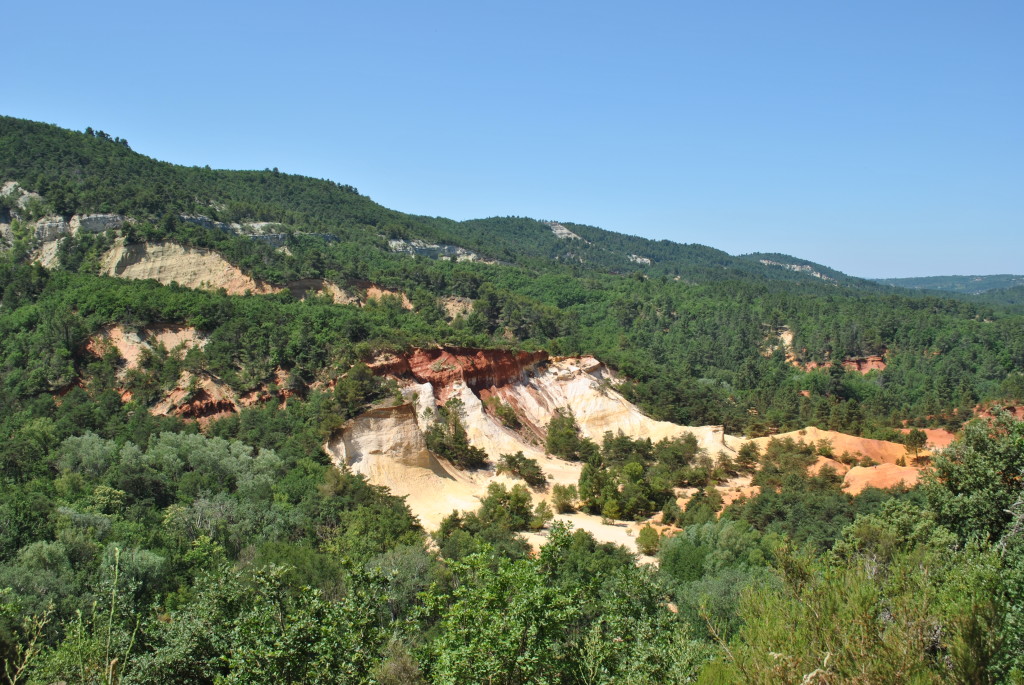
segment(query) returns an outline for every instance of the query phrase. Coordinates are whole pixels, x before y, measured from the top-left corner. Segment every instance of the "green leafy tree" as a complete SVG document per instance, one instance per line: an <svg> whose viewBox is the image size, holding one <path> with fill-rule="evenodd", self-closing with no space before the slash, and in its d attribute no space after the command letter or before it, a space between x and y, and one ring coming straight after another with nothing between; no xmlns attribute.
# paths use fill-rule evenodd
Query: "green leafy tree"
<svg viewBox="0 0 1024 685"><path fill-rule="evenodd" d="M547 483L547 477L543 472L536 460L524 456L523 451L512 454L500 454L496 471L500 474L505 473L523 478L531 487L544 487Z"/></svg>
<svg viewBox="0 0 1024 685"><path fill-rule="evenodd" d="M563 408L558 408L547 425L546 450L550 454L571 460L578 460L580 456L580 439L578 426L570 410Z"/></svg>
<svg viewBox="0 0 1024 685"><path fill-rule="evenodd" d="M661 538L657 531L649 525L645 525L640 530L637 536L637 548L642 554L649 555L656 555L660 546Z"/></svg>
<svg viewBox="0 0 1024 685"><path fill-rule="evenodd" d="M579 497L576 486L571 484L567 485L557 484L552 487L552 504L556 512L560 514L569 513L575 510L575 504Z"/></svg>
<svg viewBox="0 0 1024 685"><path fill-rule="evenodd" d="M494 567L484 555L474 555L461 562L453 562L452 571L459 582L451 594L431 593L424 598L425 609L440 616L435 633L436 637L427 648L432 682L454 685L471 682L486 682L510 685L558 681L565 667L552 651L579 617L579 607L571 593L547 583L537 572L532 562L499 560Z"/></svg>
<svg viewBox="0 0 1024 685"><path fill-rule="evenodd" d="M918 457L919 451L924 447L927 442L927 434L922 430L913 427L904 437L904 444L908 453L912 454L915 461Z"/></svg>
<svg viewBox="0 0 1024 685"><path fill-rule="evenodd" d="M460 468L470 470L484 467L487 462L487 454L481 449L470 445L466 431L462 423L461 414L463 406L461 400L453 398L439 409L439 418L427 431L425 437L427 447L436 454L447 459Z"/></svg>

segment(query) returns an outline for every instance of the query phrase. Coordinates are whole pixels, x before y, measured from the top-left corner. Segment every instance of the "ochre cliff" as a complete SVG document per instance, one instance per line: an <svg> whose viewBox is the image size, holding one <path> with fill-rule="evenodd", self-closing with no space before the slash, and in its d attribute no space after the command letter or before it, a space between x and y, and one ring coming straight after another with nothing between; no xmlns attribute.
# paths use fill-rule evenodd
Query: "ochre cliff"
<svg viewBox="0 0 1024 685"><path fill-rule="evenodd" d="M449 387L459 381L474 389L501 386L521 377L526 371L535 365L548 359L547 352L516 352L501 350L485 350L466 348L447 347L443 348L417 348L407 353L379 360L369 366L379 375L390 375L399 378L411 378L421 383L428 382L437 390Z"/></svg>

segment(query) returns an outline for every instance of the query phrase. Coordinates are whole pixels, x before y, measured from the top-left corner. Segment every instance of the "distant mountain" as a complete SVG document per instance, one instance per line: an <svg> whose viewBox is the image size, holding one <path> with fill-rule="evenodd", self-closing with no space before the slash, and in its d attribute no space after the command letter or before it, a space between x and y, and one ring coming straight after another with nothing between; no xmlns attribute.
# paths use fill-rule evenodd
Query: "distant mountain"
<svg viewBox="0 0 1024 685"><path fill-rule="evenodd" d="M873 279L876 283L901 288L939 291L974 295L994 290L1011 288L1024 285L1024 275L1001 274L997 275L936 276L908 278Z"/></svg>

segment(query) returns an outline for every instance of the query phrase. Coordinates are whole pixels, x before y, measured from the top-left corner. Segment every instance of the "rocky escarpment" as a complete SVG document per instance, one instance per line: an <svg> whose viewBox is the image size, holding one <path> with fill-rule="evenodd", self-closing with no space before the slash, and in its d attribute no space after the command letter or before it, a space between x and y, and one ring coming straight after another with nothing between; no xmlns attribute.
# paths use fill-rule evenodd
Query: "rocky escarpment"
<svg viewBox="0 0 1024 685"><path fill-rule="evenodd" d="M418 348L400 355L391 355L370 365L377 375L390 375L399 378L413 379L420 383L430 383L439 396L445 395L457 381L473 389L504 385L523 376L530 369L549 358L546 352L520 352L450 347L439 348Z"/></svg>
<svg viewBox="0 0 1024 685"><path fill-rule="evenodd" d="M150 414L157 415L176 416L186 420L198 421L202 424L237 412L239 408L231 388L211 375L203 373L193 374L187 371L183 371L174 389L165 395L163 399L150 409Z"/></svg>
<svg viewBox="0 0 1024 685"><path fill-rule="evenodd" d="M101 263L101 272L106 275L131 279L154 279L164 284L175 282L184 287L200 289L216 289L223 288L230 294L267 294L279 291L280 289L248 276L217 253L211 250L186 246L172 242L134 243L128 245L120 239L104 256Z"/></svg>
<svg viewBox="0 0 1024 685"><path fill-rule="evenodd" d="M417 387L410 386L406 389L404 402L398 405L374 408L351 420L333 434L324 447L334 464L365 476L370 483L387 487L394 494L405 498L412 512L429 528L436 528L453 509L472 510L479 506L479 497L485 490L486 473L479 476L460 472L427 450L424 432L428 420L423 417L424 410L429 411L433 401L430 384Z"/></svg>
<svg viewBox="0 0 1024 685"><path fill-rule="evenodd" d="M578 240L589 244L589 243L566 227L558 222L548 222L548 225L555 236L561 239L568 240Z"/></svg>
<svg viewBox="0 0 1024 685"><path fill-rule="evenodd" d="M462 262L467 261L482 261L486 263L495 263L494 261L481 258L477 253L458 246L442 244L433 244L417 239L407 241L403 239L389 239L388 244L389 249L393 252L426 257L433 259Z"/></svg>
<svg viewBox="0 0 1024 685"><path fill-rule="evenodd" d="M142 355L159 347L182 358L187 351L194 348L202 349L207 341L206 336L192 327L177 325L156 325L133 329L118 325L112 325L103 328L91 338L87 346L90 351L97 356L104 356L110 347L116 350L125 363L124 371L137 368Z"/></svg>
<svg viewBox="0 0 1024 685"><path fill-rule="evenodd" d="M762 351L762 356L770 357L777 350L781 349L785 354L786 361L791 365L806 371L810 371L820 368L830 368L833 364L829 359L823 362L806 361L807 350L803 349L798 356L794 346L794 334L786 325L776 329L773 334L768 340L768 344ZM856 371L863 374L873 371L884 371L887 365L883 354L857 357L849 357L843 360L842 365L844 369Z"/></svg>
<svg viewBox="0 0 1024 685"><path fill-rule="evenodd" d="M817 271L812 266L805 264L798 264L786 263L768 259L760 259L759 262L767 266L774 266L783 268L794 272L805 273L814 277L827 281L835 281L835 279Z"/></svg>
<svg viewBox="0 0 1024 685"><path fill-rule="evenodd" d="M126 222L126 218L117 214L86 214L86 215L74 215L69 223L69 227L71 235L77 235L81 233L100 233L110 230L119 230Z"/></svg>
<svg viewBox="0 0 1024 685"><path fill-rule="evenodd" d="M285 288L297 299L304 299L311 296L329 296L335 304L359 304L358 298L331 282L323 279L302 279L289 283Z"/></svg>

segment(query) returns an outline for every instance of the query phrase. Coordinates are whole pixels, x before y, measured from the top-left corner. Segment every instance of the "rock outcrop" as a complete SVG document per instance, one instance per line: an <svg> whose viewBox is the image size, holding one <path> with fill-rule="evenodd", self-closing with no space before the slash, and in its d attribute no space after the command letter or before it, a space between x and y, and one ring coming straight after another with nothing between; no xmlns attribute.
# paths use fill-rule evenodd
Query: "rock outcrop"
<svg viewBox="0 0 1024 685"><path fill-rule="evenodd" d="M41 242L50 242L69 234L70 228L68 222L63 217L57 216L48 216L40 219L35 223L34 237Z"/></svg>
<svg viewBox="0 0 1024 685"><path fill-rule="evenodd" d="M355 304L359 303L358 299L330 281L322 279L302 279L288 284L285 288L297 299L303 299L316 295L329 295L335 304Z"/></svg>
<svg viewBox="0 0 1024 685"><path fill-rule="evenodd" d="M175 282L184 287L199 289L215 289L224 288L228 294L239 295L248 292L254 294L267 294L280 291L280 289L248 276L217 253L208 249L190 247L172 242L158 242L125 244L122 238L105 254L101 262L101 272L106 275L130 279L154 279L164 284Z"/></svg>
<svg viewBox="0 0 1024 685"><path fill-rule="evenodd" d="M560 239L571 240L578 240L586 242L582 237L576 234L563 225L557 222L547 222L553 234Z"/></svg>
<svg viewBox="0 0 1024 685"><path fill-rule="evenodd" d="M372 409L350 421L333 435L324 447L334 464L363 475L373 484L385 486L394 494L405 498L412 512L429 528L436 528L444 517L456 509L468 511L479 507L479 497L486 489L482 479L460 472L438 459L428 451L418 415L417 405L412 396L416 389L410 389L404 402L400 405ZM430 385L417 389L429 394Z"/></svg>
<svg viewBox="0 0 1024 685"><path fill-rule="evenodd" d="M460 316L466 316L472 313L473 309L473 302L470 298L455 296L439 297L439 302L445 312L447 320L451 321Z"/></svg>
<svg viewBox="0 0 1024 685"><path fill-rule="evenodd" d="M447 347L443 348L417 348L408 353L379 360L369 366L378 374L414 379L420 383L430 383L438 394L442 395L457 381L475 389L504 385L520 377L529 369L548 358L547 352L515 352L499 350L483 350L466 348Z"/></svg>
<svg viewBox="0 0 1024 685"><path fill-rule="evenodd" d="M386 288L376 284L364 281L352 281L349 285L362 291L364 296L360 299L360 306L371 300L379 300L385 297L390 297L397 298L404 309L413 310L414 306L405 293L398 291Z"/></svg>
<svg viewBox="0 0 1024 685"><path fill-rule="evenodd" d="M917 483L921 474L920 470L911 466L899 466L895 464L886 463L870 467L856 466L850 469L844 479L843 490L852 495L858 494L868 487L887 488L900 484L911 487Z"/></svg>
<svg viewBox="0 0 1024 685"><path fill-rule="evenodd" d="M886 363L882 356L875 355L875 356L860 357L847 359L843 361L843 367L849 370L854 370L866 375L871 370L884 371L886 367Z"/></svg>
<svg viewBox="0 0 1024 685"><path fill-rule="evenodd" d="M722 426L686 427L648 417L615 390L611 372L597 360L591 357L558 359L538 367L524 382L505 385L491 389L486 393L496 395L513 407L522 422L526 425L541 439L546 435L546 427L557 408L569 408L573 413L583 435L600 443L606 432L621 433L635 439L649 438L653 441L677 438L691 432L698 440L699 445L714 456L721 450L732 453L743 441L725 434Z"/></svg>
<svg viewBox="0 0 1024 685"><path fill-rule="evenodd" d="M179 417L186 420L194 420L204 424L215 419L230 415L237 412L239 408L234 399L233 393L227 385L207 374L194 375L187 371L183 371L174 389L158 403L150 408L150 413L156 416L165 415Z"/></svg>
<svg viewBox="0 0 1024 685"><path fill-rule="evenodd" d="M146 351L154 349L159 345L169 352L178 354L180 359L190 349L204 347L208 339L193 327L176 325L157 325L145 327L137 331L127 329L119 324L104 328L89 340L88 349L98 356L103 356L108 348L113 347L125 361L125 371L137 368L140 358Z"/></svg>
<svg viewBox="0 0 1024 685"><path fill-rule="evenodd" d="M14 196L15 198L16 211L28 209L31 204L35 203L42 202L42 197L38 194L24 189L16 181L6 181L0 187L0 195L5 197Z"/></svg>
<svg viewBox="0 0 1024 685"><path fill-rule="evenodd" d="M80 233L101 233L107 230L118 230L125 224L125 218L118 214L87 214L73 216L70 223L70 231L72 235L77 235Z"/></svg>
<svg viewBox="0 0 1024 685"><path fill-rule="evenodd" d="M478 261L491 262L491 260L482 259L477 253L458 246L442 244L432 244L416 239L408 241L401 239L390 239L388 243L389 249L394 252L426 257L435 259L462 262L467 261Z"/></svg>

